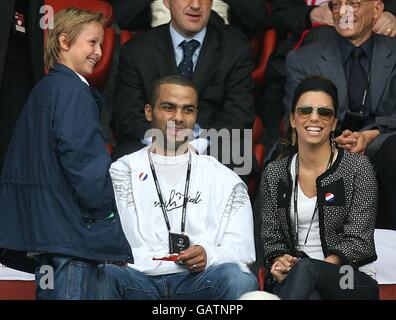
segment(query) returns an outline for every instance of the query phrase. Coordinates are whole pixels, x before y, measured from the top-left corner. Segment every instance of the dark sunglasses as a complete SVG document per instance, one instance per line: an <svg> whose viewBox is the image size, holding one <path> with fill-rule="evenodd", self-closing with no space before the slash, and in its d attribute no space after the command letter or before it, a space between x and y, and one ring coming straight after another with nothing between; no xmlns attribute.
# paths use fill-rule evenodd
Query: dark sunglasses
<svg viewBox="0 0 396 320"><path fill-rule="evenodd" d="M296 107L296 111L299 117L304 118L302 119L309 118L312 114L315 109L320 119L328 121L334 116L334 110L328 107L319 106L321 107L304 106Z"/></svg>

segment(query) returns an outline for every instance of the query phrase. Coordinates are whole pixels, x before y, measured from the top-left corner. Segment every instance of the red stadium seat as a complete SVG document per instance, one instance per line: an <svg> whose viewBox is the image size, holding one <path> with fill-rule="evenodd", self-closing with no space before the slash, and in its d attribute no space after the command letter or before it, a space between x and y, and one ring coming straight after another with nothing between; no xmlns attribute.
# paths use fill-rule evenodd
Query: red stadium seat
<svg viewBox="0 0 396 320"><path fill-rule="evenodd" d="M263 267L261 267L258 271L258 278L259 290L264 291L265 288L264 287L265 280L266 274L266 269Z"/></svg>
<svg viewBox="0 0 396 320"><path fill-rule="evenodd" d="M266 69L267 69L268 61L270 56L274 50L276 45L276 39L277 35L275 29L271 29L259 34L254 37L251 43L252 49L257 58L257 64L255 68L252 73L252 77L254 81L256 88L260 86L264 82Z"/></svg>
<svg viewBox="0 0 396 320"><path fill-rule="evenodd" d="M253 145L255 145L259 143L264 131L263 125L259 117L256 116L254 121L253 128L253 133L252 131L253 139Z"/></svg>
<svg viewBox="0 0 396 320"><path fill-rule="evenodd" d="M260 140L263 134L264 129L261 121L259 117L256 116L255 119L253 126L252 138L253 142L253 155L256 159L259 165L260 169L261 170L263 166L264 156L264 145L260 143ZM252 177L248 182L248 191L251 198L252 199L254 199L257 191L257 187L259 182L257 177Z"/></svg>
<svg viewBox="0 0 396 320"><path fill-rule="evenodd" d="M251 44L252 50L255 57L256 65L252 73L252 77L255 85L255 91L262 90L262 86L264 81L267 67L269 59L275 48L277 35L275 29L271 29L257 35L252 39ZM259 143L259 139L262 137L264 129L261 121L256 117L253 129L253 152L262 169L264 157L264 145ZM248 183L249 193L253 200L257 190L258 182L257 179L251 179Z"/></svg>
<svg viewBox="0 0 396 320"><path fill-rule="evenodd" d="M378 287L380 287L380 300L396 300L396 284L382 284Z"/></svg>
<svg viewBox="0 0 396 320"><path fill-rule="evenodd" d="M33 281L5 280L0 280L0 300L35 300L35 282Z"/></svg>
<svg viewBox="0 0 396 320"><path fill-rule="evenodd" d="M123 45L133 37L132 33L128 30L122 30L120 33L120 42L121 46Z"/></svg>
<svg viewBox="0 0 396 320"><path fill-rule="evenodd" d="M95 67L92 74L86 77L89 83L100 91L103 92L105 88L110 71L115 43L115 31L111 26L113 19L113 15L112 6L107 2L99 0L45 0L45 4L52 6L55 14L59 11L70 7L74 7L82 9L85 9L97 12L101 12L105 16L106 25L104 33L104 41L102 47L102 57Z"/></svg>

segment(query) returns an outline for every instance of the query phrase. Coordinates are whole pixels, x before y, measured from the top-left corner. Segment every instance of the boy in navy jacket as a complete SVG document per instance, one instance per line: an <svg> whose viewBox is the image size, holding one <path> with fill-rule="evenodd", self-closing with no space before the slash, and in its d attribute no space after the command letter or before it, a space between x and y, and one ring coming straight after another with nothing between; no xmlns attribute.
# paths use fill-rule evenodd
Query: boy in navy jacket
<svg viewBox="0 0 396 320"><path fill-rule="evenodd" d="M103 100L89 85L83 76L91 73L95 65L100 60L104 20L102 14L71 8L55 15L54 28L48 31L45 50L45 63L50 72L35 87L19 117L7 155L0 183L0 244L0 260L12 267L29 271L35 266L37 291L36 296L40 299L93 299L98 265L107 261L124 263L133 261L130 247L124 235L116 208L109 170L111 160L106 150L99 122L100 108ZM16 262L15 257L25 259Z"/></svg>

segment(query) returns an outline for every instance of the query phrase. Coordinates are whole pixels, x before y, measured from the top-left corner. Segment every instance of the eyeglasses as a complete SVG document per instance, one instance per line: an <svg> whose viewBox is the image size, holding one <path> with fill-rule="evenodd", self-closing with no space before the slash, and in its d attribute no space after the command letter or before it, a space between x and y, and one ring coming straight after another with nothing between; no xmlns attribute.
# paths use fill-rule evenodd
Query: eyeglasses
<svg viewBox="0 0 396 320"><path fill-rule="evenodd" d="M328 107L321 106L317 107L307 106L301 106L296 108L296 112L300 118L304 119L308 119L307 118L311 117L312 114L314 110L318 113L319 118L323 120L328 121L334 116L334 110Z"/></svg>
<svg viewBox="0 0 396 320"><path fill-rule="evenodd" d="M344 5L352 7L353 11L353 12L357 12L359 10L361 2L378 1L376 0L349 0L344 2ZM343 2L341 1L329 1L328 4L330 9L334 14L339 13L340 10L343 4Z"/></svg>

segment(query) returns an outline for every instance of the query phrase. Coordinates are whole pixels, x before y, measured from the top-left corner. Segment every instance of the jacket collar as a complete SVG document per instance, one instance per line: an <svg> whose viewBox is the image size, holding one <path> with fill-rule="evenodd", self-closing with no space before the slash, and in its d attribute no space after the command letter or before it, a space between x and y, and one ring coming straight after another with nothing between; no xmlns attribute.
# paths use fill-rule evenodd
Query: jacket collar
<svg viewBox="0 0 396 320"><path fill-rule="evenodd" d="M344 149L338 148L338 152L336 160L334 161L332 166L321 175L317 177L317 181L319 181L328 176L329 176L335 172L339 166L343 158L346 151ZM291 178L290 174L291 170L291 164L294 154L290 154L287 159L287 164L288 174ZM291 183L292 179L288 179L290 180L289 183Z"/></svg>
<svg viewBox="0 0 396 320"><path fill-rule="evenodd" d="M83 81L77 73L68 67L62 64L58 63L53 66L50 72L59 72L66 75L71 77L74 79L79 81L85 85L90 91L92 95L95 100L100 112L102 110L105 104L104 98L103 97L94 87L87 84Z"/></svg>
<svg viewBox="0 0 396 320"><path fill-rule="evenodd" d="M60 72L67 75L79 80L80 81L82 81L75 71L74 71L65 65L60 63L56 63L52 69L50 70L53 71Z"/></svg>
<svg viewBox="0 0 396 320"><path fill-rule="evenodd" d="M156 35L155 44L158 49L153 52L155 63L158 69L160 77L167 75L173 74L177 74L177 68L174 50L172 40L170 33L169 27L170 23L158 27L158 32ZM148 31L153 32L154 31Z"/></svg>

